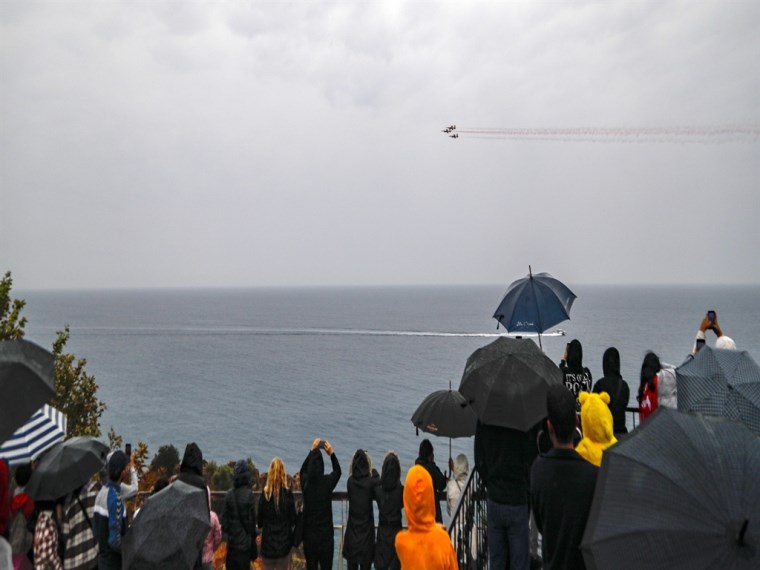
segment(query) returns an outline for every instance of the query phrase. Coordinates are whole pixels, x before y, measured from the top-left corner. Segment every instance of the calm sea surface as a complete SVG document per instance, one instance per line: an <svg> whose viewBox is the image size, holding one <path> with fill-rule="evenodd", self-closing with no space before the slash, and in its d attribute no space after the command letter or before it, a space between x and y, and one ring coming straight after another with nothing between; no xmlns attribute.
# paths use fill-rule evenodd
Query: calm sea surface
<svg viewBox="0 0 760 570"><path fill-rule="evenodd" d="M265 468L273 456L282 456L290 473L298 469L314 437L330 439L344 468L342 490L351 454L360 447L368 450L378 466L388 448L399 452L404 472L412 465L422 437L432 438L438 463L444 469L448 440L416 433L409 419L420 402L432 391L458 386L467 356L496 337L496 323L491 317L506 287L444 287L103 291L17 291L14 296L27 299L27 338L49 348L58 330L68 323L72 332L68 349L88 361L87 370L97 378L100 396L109 406L101 421L104 434L111 426L129 442L145 441L153 454L160 445L172 443L182 451L188 441L197 441L207 458L223 461L251 456L259 468ZM545 351L554 362L560 360L565 343L576 337L583 343L584 361L596 379L601 377L601 354L610 345L620 349L624 376L635 393L640 365L646 351L653 350L665 361L678 365L690 351L699 322L708 309L715 309L725 332L760 362L760 287L571 287L578 296L571 313L572 319L559 325L568 336L543 338ZM453 440L453 453L465 452L472 459L472 439Z"/></svg>

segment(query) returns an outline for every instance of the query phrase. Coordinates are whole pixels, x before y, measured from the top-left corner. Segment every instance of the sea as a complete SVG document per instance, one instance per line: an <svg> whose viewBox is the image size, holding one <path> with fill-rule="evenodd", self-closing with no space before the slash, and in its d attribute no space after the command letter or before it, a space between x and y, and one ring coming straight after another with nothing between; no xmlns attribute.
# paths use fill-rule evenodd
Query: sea
<svg viewBox="0 0 760 570"><path fill-rule="evenodd" d="M251 457L259 469L266 469L273 456L282 457L289 473L298 471L315 437L330 440L344 469L338 490L344 489L351 455L360 448L368 451L378 469L387 450L398 452L404 473L413 465L422 438L432 439L438 465L444 470L449 454L465 453L472 463L473 438L446 439L415 431L410 416L430 392L458 387L468 355L505 333L491 316L507 288L499 285L459 286L125 290L14 291L13 297L26 299L27 338L49 349L58 331L68 324L71 336L66 349L87 361L85 370L96 377L99 398L109 406L100 420L104 436L111 427L128 443L146 442L152 455L161 445L174 444L181 453L188 442L197 441L206 458L219 462ZM679 365L692 350L696 331L707 310L715 309L725 334L760 362L760 286L570 286L577 296L570 319L558 325L566 336L542 336L542 348L553 361L560 362L566 343L577 337L583 345L584 362L596 380L602 376L602 353L612 345L620 350L623 375L631 387L632 405L645 352L655 351L663 361Z"/></svg>

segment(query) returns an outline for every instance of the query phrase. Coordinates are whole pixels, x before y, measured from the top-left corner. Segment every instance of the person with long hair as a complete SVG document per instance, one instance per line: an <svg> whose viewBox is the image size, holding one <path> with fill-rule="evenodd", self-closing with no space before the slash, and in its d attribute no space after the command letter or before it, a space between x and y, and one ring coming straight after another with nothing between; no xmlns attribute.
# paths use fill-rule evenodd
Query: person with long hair
<svg viewBox="0 0 760 570"><path fill-rule="evenodd" d="M264 488L259 500L258 513L258 523L262 531L261 552L263 570L287 570L290 564L293 536L296 519L295 503L284 464L280 457L275 457L270 464Z"/></svg>
<svg viewBox="0 0 760 570"><path fill-rule="evenodd" d="M374 560L375 548L375 534L373 504L376 487L381 483L377 471L372 468L371 458L365 450L358 449L352 458L350 475L347 482L348 504L348 518L344 537L343 556L347 561L348 570L369 570Z"/></svg>
<svg viewBox="0 0 760 570"><path fill-rule="evenodd" d="M658 378L657 376L661 369L661 364L658 356L653 351L646 354L642 364L637 399L639 403L639 417L641 422L647 419L658 407Z"/></svg>
<svg viewBox="0 0 760 570"><path fill-rule="evenodd" d="M395 451L389 451L384 458L380 478L380 485L375 487L375 499L378 505L379 517L376 538L376 546L374 563L377 570L399 570L400 564L395 548L395 536L402 530L403 486L400 479L401 475L400 461Z"/></svg>

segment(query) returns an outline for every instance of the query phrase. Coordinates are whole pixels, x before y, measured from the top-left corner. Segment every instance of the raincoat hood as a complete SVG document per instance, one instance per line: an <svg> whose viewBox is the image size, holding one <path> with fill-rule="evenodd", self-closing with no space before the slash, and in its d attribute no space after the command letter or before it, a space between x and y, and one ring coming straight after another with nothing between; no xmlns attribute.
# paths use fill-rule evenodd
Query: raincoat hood
<svg viewBox="0 0 760 570"><path fill-rule="evenodd" d="M583 356L581 343L576 338L569 343L567 351L567 364L568 368L575 369L583 369L582 358Z"/></svg>
<svg viewBox="0 0 760 570"><path fill-rule="evenodd" d="M400 476L401 472L399 459L395 452L390 452L385 456L382 467L381 482L383 490L390 491L396 488L400 483Z"/></svg>
<svg viewBox="0 0 760 570"><path fill-rule="evenodd" d="M318 448L310 451L308 459L307 474L307 480L314 482L319 480L324 474L324 461L320 449Z"/></svg>
<svg viewBox="0 0 760 570"><path fill-rule="evenodd" d="M251 485L251 473L247 461L243 460L238 460L235 464L233 470L233 484L235 488L237 488Z"/></svg>
<svg viewBox="0 0 760 570"><path fill-rule="evenodd" d="M461 481L465 481L469 473L469 466L467 458L465 454L460 454L455 458L452 473L455 480Z"/></svg>
<svg viewBox="0 0 760 570"><path fill-rule="evenodd" d="M191 472L202 476L203 462L203 458L201 450L195 442L187 444L180 467L180 472Z"/></svg>
<svg viewBox="0 0 760 570"><path fill-rule="evenodd" d="M352 459L351 466L351 476L358 479L370 476L371 470L371 463L368 454L363 449L357 449Z"/></svg>
<svg viewBox="0 0 760 570"><path fill-rule="evenodd" d="M408 472L404 488L404 510L406 514L409 530L415 532L428 532L435 528L435 503L432 478L425 468L415 464Z"/></svg>
<svg viewBox="0 0 760 570"><path fill-rule="evenodd" d="M602 461L602 452L617 441L613 431L613 420L611 412L608 406L610 399L609 393L604 392L597 394L583 391L578 396L581 403L581 423L584 436L576 447L576 451L588 461L599 467Z"/></svg>
<svg viewBox="0 0 760 570"><path fill-rule="evenodd" d="M603 353L603 373L604 377L621 377L620 370L620 356L618 351L615 347L610 347Z"/></svg>

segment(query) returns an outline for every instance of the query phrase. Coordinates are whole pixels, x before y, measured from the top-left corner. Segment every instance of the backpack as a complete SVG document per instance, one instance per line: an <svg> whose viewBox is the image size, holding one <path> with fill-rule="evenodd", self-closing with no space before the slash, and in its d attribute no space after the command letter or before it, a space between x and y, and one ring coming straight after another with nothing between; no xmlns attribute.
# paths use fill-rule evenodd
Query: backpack
<svg viewBox="0 0 760 570"><path fill-rule="evenodd" d="M9 540L13 554L24 554L28 553L32 546L33 540L33 534L29 531L26 518L20 509L12 519L9 529Z"/></svg>

